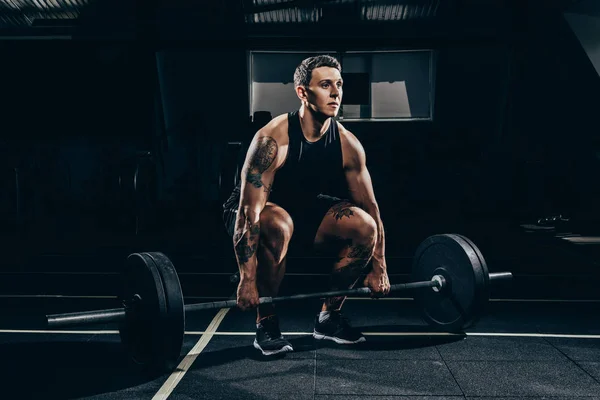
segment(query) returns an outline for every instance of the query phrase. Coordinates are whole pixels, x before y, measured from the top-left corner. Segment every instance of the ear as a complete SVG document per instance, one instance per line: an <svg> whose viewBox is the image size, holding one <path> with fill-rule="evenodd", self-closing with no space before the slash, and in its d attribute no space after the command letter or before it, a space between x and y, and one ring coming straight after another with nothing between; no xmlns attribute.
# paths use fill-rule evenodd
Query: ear
<svg viewBox="0 0 600 400"><path fill-rule="evenodd" d="M306 90L305 87L301 86L297 86L295 87L296 93L297 95L300 100L305 101L307 96Z"/></svg>

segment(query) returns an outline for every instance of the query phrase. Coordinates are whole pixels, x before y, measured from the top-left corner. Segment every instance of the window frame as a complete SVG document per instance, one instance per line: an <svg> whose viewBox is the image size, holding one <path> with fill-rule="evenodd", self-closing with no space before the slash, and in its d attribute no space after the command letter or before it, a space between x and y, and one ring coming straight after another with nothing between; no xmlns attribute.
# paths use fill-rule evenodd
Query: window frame
<svg viewBox="0 0 600 400"><path fill-rule="evenodd" d="M412 53L425 52L429 53L429 117L415 117L367 118L347 118L341 117L339 121L350 122L399 122L422 121L433 121L434 117L434 109L435 76L437 57L437 51L432 48L421 48L419 49L403 49L369 50L351 50L345 51L325 50L247 50L248 91L249 110L251 115L254 113L252 99L253 94L252 90L253 84L253 68L254 62L253 58L255 54L333 54L339 59L342 66L342 72L344 69L344 63L343 59L345 55L368 54L401 53ZM372 101L371 85L369 85L369 96ZM373 105L369 104L370 108Z"/></svg>

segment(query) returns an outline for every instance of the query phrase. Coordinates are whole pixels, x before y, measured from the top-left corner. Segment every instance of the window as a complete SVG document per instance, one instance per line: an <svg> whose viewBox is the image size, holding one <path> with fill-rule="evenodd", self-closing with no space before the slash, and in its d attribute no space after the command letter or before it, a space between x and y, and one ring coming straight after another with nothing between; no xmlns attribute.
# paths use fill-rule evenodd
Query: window
<svg viewBox="0 0 600 400"><path fill-rule="evenodd" d="M293 75L296 67L303 59L318 54L329 54L337 58L342 65L342 76L344 80L344 95L339 116L341 120L386 120L431 119L432 115L434 77L434 53L428 50L414 51L356 52L335 53L331 52L250 52L250 86L249 90L251 113L258 111L269 111L273 117L297 109L300 105L293 86Z"/></svg>

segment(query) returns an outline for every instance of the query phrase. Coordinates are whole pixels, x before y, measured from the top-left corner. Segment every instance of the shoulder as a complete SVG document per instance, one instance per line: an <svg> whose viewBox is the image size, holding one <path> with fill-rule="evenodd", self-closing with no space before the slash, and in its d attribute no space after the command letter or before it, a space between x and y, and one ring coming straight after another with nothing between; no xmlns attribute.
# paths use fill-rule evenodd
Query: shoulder
<svg viewBox="0 0 600 400"><path fill-rule="evenodd" d="M267 123L264 127L257 131L255 136L257 139L263 137L269 137L277 142L278 146L287 145L289 140L288 139L288 114L283 114L278 116L277 116Z"/></svg>
<svg viewBox="0 0 600 400"><path fill-rule="evenodd" d="M263 127L256 132L250 146L249 153L254 154L254 153L259 154L268 153L275 159L274 166L275 170L281 167L285 161L287 154L287 149L289 144L288 129L288 121L287 114L283 114L274 118Z"/></svg>
<svg viewBox="0 0 600 400"><path fill-rule="evenodd" d="M345 165L351 162L360 162L364 157L364 149L361 143L357 137L348 129L344 127L341 123L336 121L338 127Z"/></svg>
<svg viewBox="0 0 600 400"><path fill-rule="evenodd" d="M339 121L336 121L340 135L340 139L348 145L353 147L357 146L361 146L361 144L357 137L348 129L342 125Z"/></svg>

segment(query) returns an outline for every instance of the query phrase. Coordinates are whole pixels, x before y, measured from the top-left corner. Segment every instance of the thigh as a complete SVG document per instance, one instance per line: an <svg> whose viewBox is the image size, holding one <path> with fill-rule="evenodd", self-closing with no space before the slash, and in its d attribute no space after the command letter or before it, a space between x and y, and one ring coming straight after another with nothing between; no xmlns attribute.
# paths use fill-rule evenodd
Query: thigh
<svg viewBox="0 0 600 400"><path fill-rule="evenodd" d="M271 202L267 202L261 213L260 218L261 229L270 230L280 230L285 228L287 230L293 231L293 221L289 213L283 208L276 204ZM222 217L226 230L230 237L233 237L238 215L238 210L237 206L233 206L224 209Z"/></svg>
<svg viewBox="0 0 600 400"><path fill-rule="evenodd" d="M261 239L266 241L274 245L287 245L292 237L294 230L294 223L289 213L283 207L271 202L267 202L260 215L260 223Z"/></svg>
<svg viewBox="0 0 600 400"><path fill-rule="evenodd" d="M263 264L266 260L268 264L273 263L276 267L285 259L294 230L294 225L291 217L287 211L281 207L273 203L268 202L261 213L260 220L260 236L257 255L261 257ZM262 262L259 261L259 268Z"/></svg>
<svg viewBox="0 0 600 400"><path fill-rule="evenodd" d="M315 249L321 253L331 253L332 257L336 255L342 247L349 246L355 243L369 242L375 238L377 227L373 218L364 210L351 202L347 200L341 200L331 205L323 217L315 235L314 242Z"/></svg>

